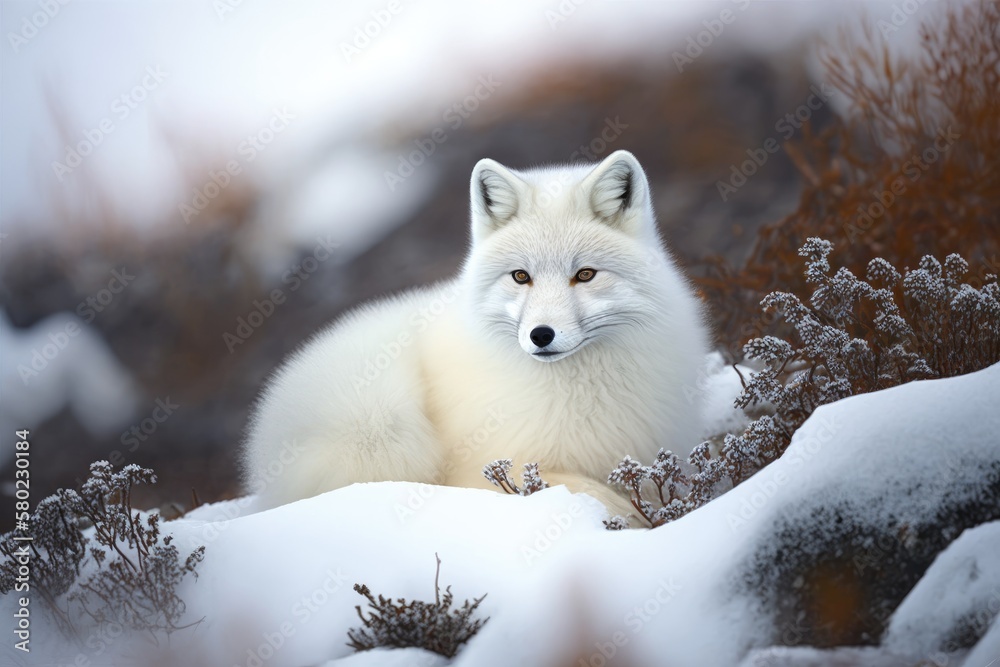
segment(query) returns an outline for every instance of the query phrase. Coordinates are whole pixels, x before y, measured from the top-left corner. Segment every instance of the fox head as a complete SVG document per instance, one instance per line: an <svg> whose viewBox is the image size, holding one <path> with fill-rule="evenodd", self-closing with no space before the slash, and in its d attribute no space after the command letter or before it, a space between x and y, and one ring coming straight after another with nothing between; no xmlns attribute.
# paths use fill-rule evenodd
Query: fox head
<svg viewBox="0 0 1000 667"><path fill-rule="evenodd" d="M597 165L563 166L525 171L513 171L488 158L477 163L471 176L471 248L463 272L476 322L486 335L496 336L541 362L556 362L602 340L621 336L625 342L638 331L651 329L661 320L670 289L679 279L657 233L646 176L636 158L627 151L616 151Z"/></svg>

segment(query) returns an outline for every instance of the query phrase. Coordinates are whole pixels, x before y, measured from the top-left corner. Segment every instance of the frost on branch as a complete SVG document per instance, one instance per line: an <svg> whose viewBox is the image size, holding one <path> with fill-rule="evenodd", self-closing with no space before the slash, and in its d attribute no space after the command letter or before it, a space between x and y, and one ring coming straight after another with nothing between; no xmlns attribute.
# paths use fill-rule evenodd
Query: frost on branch
<svg viewBox="0 0 1000 667"><path fill-rule="evenodd" d="M466 600L460 608L452 609L454 600L449 585L442 594L439 585L441 559L436 556L437 564L435 579L435 599L433 603L418 601L409 602L402 598L395 601L379 595L376 599L366 585L356 584L353 589L368 600L369 616L365 616L360 606L355 607L364 627L348 630L349 645L358 652L379 647L403 648L416 646L450 658L455 656L461 646L474 636L490 618L473 620L474 613L486 596L482 596L471 601Z"/></svg>
<svg viewBox="0 0 1000 667"><path fill-rule="evenodd" d="M16 589L18 573L18 564L14 557L28 550L31 561L31 585L52 614L59 628L67 634L72 634L72 624L58 601L70 588L80 575L81 566L86 556L87 541L81 531L79 518L65 507L56 496L51 496L40 501L28 524L32 532L33 542L15 541L19 531L13 531L0 536L0 552L4 557L0 570L0 593L7 594Z"/></svg>
<svg viewBox="0 0 1000 667"><path fill-rule="evenodd" d="M716 496L716 485L727 479L735 486L784 453L795 431L818 407L849 396L884 389L915 380L956 375L979 370L1000 361L1000 288L995 275L988 275L981 289L962 282L970 267L959 255L948 255L943 266L932 256L924 256L917 269L899 271L881 257L870 260L864 280L843 267L831 275L829 257L834 245L819 238L809 238L797 253L806 260L805 281L814 290L806 301L788 292L771 292L760 302L765 311L777 312L795 333L790 341L769 335L749 340L743 347L746 358L758 362L762 369L752 374L736 403L736 407L770 406L774 411L749 423L742 435L727 434L719 456L712 458L707 442L694 449L687 462L693 472L686 473L675 455L661 449L652 466L644 466L627 456L609 476L609 483L627 491L636 510L653 527L683 516Z"/></svg>
<svg viewBox="0 0 1000 667"><path fill-rule="evenodd" d="M603 524L608 531L619 531L629 529L629 523L628 518L620 515L617 515L603 521Z"/></svg>
<svg viewBox="0 0 1000 667"><path fill-rule="evenodd" d="M138 484L156 483L152 470L129 464L116 473L106 460L91 464L91 476L78 491L62 489L39 503L29 522L34 542L17 542L15 531L0 537L0 552L7 556L0 568L0 592L6 593L13 589L17 566L11 554L26 544L31 552L34 586L62 631L79 638L78 621L86 619L99 625L114 624L149 633L155 642L160 631L168 634L178 629L186 607L176 592L181 581L190 573L197 577L196 568L203 557L205 547L199 547L182 559L170 536L161 537L159 513L145 515L132 508L132 487ZM90 574L81 578L84 567Z"/></svg>
<svg viewBox="0 0 1000 667"><path fill-rule="evenodd" d="M701 443L690 455L688 461L694 472L686 475L678 457L670 451L660 449L652 465L644 466L627 455L609 477L607 482L628 492L631 503L641 517L653 527L675 520L711 499L715 484L721 480L723 471L718 460L710 457L708 443ZM617 525L606 524L609 530L617 530ZM655 500L651 501L645 498L644 493Z"/></svg>
<svg viewBox="0 0 1000 667"><path fill-rule="evenodd" d="M509 473L513 463L511 459L498 459L485 466L482 471L485 478L508 494L527 496L548 487L547 483L541 478L538 463L530 463L524 464L524 470L522 474L522 483L520 487L514 482Z"/></svg>

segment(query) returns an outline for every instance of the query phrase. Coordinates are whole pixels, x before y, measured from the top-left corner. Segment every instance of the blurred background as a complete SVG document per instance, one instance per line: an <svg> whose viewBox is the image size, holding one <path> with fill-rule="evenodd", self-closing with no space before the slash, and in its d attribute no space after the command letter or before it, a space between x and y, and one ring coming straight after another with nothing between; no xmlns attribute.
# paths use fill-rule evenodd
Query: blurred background
<svg viewBox="0 0 1000 667"><path fill-rule="evenodd" d="M347 3L220 0L153 2L3 1L0 129L0 472L4 495L11 496L14 429L30 429L32 499L78 482L94 459L152 466L160 479L136 504L183 508L240 494L237 454L248 411L263 381L286 354L322 325L363 300L449 276L457 270L467 245L468 176L477 160L489 156L515 169L543 163L599 160L618 148L633 151L647 170L663 235L692 275L705 279L720 262L745 262L758 229L794 213L803 188L793 146L834 122L847 106L823 78L816 45L842 31L872 31L901 52L918 44L916 15L935 12L934 3L566 0L512 0L504 3L386 0ZM729 304L716 299L709 304L722 333Z"/></svg>

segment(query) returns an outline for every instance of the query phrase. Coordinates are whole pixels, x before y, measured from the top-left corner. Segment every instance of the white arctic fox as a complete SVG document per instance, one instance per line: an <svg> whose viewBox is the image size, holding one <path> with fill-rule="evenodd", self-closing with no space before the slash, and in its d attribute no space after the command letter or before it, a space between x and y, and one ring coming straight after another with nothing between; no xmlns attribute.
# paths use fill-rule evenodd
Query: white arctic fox
<svg viewBox="0 0 1000 667"><path fill-rule="evenodd" d="M568 166L516 172L486 158L477 163L471 178L471 248L461 272L454 280L362 306L319 333L286 361L269 382L252 417L244 457L247 484L270 507L359 482L395 480L490 488L481 468L494 459L511 458L515 463L538 462L546 481L595 496L616 513L628 513L628 501L605 484L608 474L626 454L649 462L661 446L684 456L698 443L700 408L696 383L706 348L701 306L663 245L656 228L648 183L635 156L619 150L597 165Z"/></svg>

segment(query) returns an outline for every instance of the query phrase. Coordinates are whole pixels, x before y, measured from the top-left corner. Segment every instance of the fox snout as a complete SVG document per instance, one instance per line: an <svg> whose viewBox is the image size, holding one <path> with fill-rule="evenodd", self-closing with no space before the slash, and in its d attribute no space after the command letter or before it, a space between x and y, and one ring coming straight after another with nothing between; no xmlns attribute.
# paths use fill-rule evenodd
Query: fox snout
<svg viewBox="0 0 1000 667"><path fill-rule="evenodd" d="M555 323L544 323L538 324L524 323L520 336L522 349L536 360L546 362L556 361L577 351L585 341L581 337L577 326L562 326Z"/></svg>
<svg viewBox="0 0 1000 667"><path fill-rule="evenodd" d="M550 344L555 338L555 331L549 326L542 325L532 329L529 336L531 341L539 348L544 348Z"/></svg>

